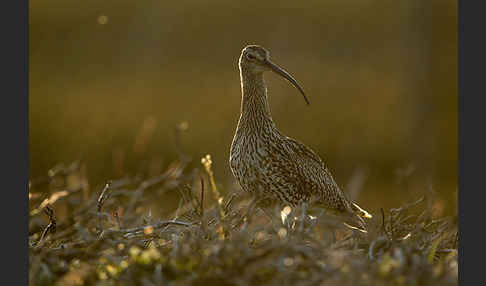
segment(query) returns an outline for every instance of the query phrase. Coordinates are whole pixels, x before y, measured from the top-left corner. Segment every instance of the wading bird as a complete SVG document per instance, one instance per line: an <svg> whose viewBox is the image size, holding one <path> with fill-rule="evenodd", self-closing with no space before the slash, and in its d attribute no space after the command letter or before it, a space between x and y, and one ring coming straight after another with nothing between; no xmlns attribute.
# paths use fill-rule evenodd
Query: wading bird
<svg viewBox="0 0 486 286"><path fill-rule="evenodd" d="M249 45L242 50L239 60L239 65L242 95L241 106L241 113L231 147L229 160L231 171L244 191L251 193L254 198L248 210L260 201L277 201L294 207L303 203L321 207L331 213L340 215L347 218L363 227L363 218L371 218L371 215L349 199L336 183L325 164L315 152L303 144L282 134L276 127L270 113L267 95L267 90L263 75L267 71L272 71L288 80L299 90L308 105L309 102L302 88L290 74L270 60L269 52L263 47L256 45Z"/></svg>

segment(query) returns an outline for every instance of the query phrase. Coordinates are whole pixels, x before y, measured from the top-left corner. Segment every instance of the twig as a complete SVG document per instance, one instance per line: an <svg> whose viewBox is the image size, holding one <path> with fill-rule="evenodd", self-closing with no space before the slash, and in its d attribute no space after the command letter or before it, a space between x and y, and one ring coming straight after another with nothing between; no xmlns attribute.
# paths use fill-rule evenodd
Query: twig
<svg viewBox="0 0 486 286"><path fill-rule="evenodd" d="M97 211L100 212L105 202L109 197L110 196L109 192L107 195L107 192L110 188L112 183L110 182L112 181L108 181L105 186L97 201Z"/></svg>
<svg viewBox="0 0 486 286"><path fill-rule="evenodd" d="M127 229L121 229L117 230L111 229L104 230L105 235L112 234L110 233L121 234L135 233L138 232L143 231L148 228L152 228L153 230L158 229L165 227L169 225L176 225L188 227L194 224L192 223L185 222L173 220L168 220L170 221L161 221L155 224L144 226Z"/></svg>
<svg viewBox="0 0 486 286"><path fill-rule="evenodd" d="M146 249L149 248L149 247L153 240L153 238L149 238L149 239L143 241L144 244L143 247L144 248Z"/></svg>
<svg viewBox="0 0 486 286"><path fill-rule="evenodd" d="M120 229L122 228L120 218L117 211L115 211L113 215L115 218L119 229Z"/></svg>
<svg viewBox="0 0 486 286"><path fill-rule="evenodd" d="M209 154L207 155L201 159L201 162L205 169L209 177L209 180L213 194L218 206L220 218L223 219L225 216L225 212L222 205L223 199L223 198L220 194L217 188L214 177L214 174L211 168L212 164L211 156Z"/></svg>
<svg viewBox="0 0 486 286"><path fill-rule="evenodd" d="M201 176L200 180L201 186L200 204L200 210L201 218L204 214L204 180Z"/></svg>
<svg viewBox="0 0 486 286"><path fill-rule="evenodd" d="M173 221L174 220L176 220L179 216L180 211L182 207L183 202L183 198L182 197L179 201L178 207L175 212L174 217Z"/></svg>
<svg viewBox="0 0 486 286"><path fill-rule="evenodd" d="M375 249L376 247L381 247L386 245L386 240L385 238L381 236L376 239L374 239L371 243L369 247L368 254L368 256L370 260L374 260L376 258L374 257ZM378 243L378 246L377 245Z"/></svg>
<svg viewBox="0 0 486 286"><path fill-rule="evenodd" d="M458 236L458 232L457 230L455 235L454 242L454 248L457 249L457 245L459 237Z"/></svg>
<svg viewBox="0 0 486 286"><path fill-rule="evenodd" d="M227 212L229 212L231 207L231 205L234 199L237 195L234 193L232 193L230 197L226 203L224 207L224 210Z"/></svg>
<svg viewBox="0 0 486 286"><path fill-rule="evenodd" d="M36 244L38 245L43 241L48 232L54 233L56 230L56 220L55 218L53 209L49 206L51 205L46 205L44 209L44 211L49 218L49 223L42 233L42 234L38 243Z"/></svg>
<svg viewBox="0 0 486 286"><path fill-rule="evenodd" d="M394 208L390 209L390 212L400 212L408 209L420 203L424 200L424 196L423 196L416 201L411 203L406 204L403 206L399 208Z"/></svg>

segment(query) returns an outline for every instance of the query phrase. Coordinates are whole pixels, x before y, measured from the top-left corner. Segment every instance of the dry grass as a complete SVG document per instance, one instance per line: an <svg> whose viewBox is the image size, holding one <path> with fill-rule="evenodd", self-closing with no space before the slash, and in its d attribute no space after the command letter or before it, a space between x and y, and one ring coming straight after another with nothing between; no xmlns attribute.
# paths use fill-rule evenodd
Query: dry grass
<svg viewBox="0 0 486 286"><path fill-rule="evenodd" d="M29 246L30 285L192 285L458 285L457 224L449 218L434 218L428 199L423 198L395 209L386 210L376 213L368 225L368 234L353 232L319 210L299 208L283 213L281 207L264 211L258 210L248 219L242 218L248 203L247 198L233 190L220 189L217 198L210 193L216 184L206 184L208 172L188 170L186 160L173 162L161 175L145 178L137 176L115 180L97 188L90 194L87 190L88 182L78 161L66 167L61 165L49 171L49 176L31 181L29 197L30 205ZM151 211L151 202L179 191L180 202L171 215L155 218ZM50 193L35 192L46 187L50 188Z"/></svg>

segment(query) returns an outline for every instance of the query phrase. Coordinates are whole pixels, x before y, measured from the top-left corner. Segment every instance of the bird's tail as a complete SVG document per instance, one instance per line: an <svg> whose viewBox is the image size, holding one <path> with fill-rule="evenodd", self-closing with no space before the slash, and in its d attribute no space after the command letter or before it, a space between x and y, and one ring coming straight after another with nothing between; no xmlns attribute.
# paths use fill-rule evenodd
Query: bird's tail
<svg viewBox="0 0 486 286"><path fill-rule="evenodd" d="M351 207L354 213L360 217L370 219L372 218L372 215L365 210L363 209L355 203L352 202L351 205Z"/></svg>
<svg viewBox="0 0 486 286"><path fill-rule="evenodd" d="M351 202L351 212L347 213L347 218L344 222L345 225L350 228L356 230L366 233L367 232L366 228L366 224L363 218L370 219L372 218L372 215L365 210L360 207L355 203Z"/></svg>

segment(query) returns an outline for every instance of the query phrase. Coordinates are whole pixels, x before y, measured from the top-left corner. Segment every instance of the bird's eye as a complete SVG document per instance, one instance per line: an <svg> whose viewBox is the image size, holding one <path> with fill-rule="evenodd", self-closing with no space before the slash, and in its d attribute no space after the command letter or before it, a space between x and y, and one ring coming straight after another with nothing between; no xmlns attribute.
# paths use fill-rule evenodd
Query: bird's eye
<svg viewBox="0 0 486 286"><path fill-rule="evenodd" d="M251 60L253 60L257 58L255 56L251 54L247 54L247 58Z"/></svg>

